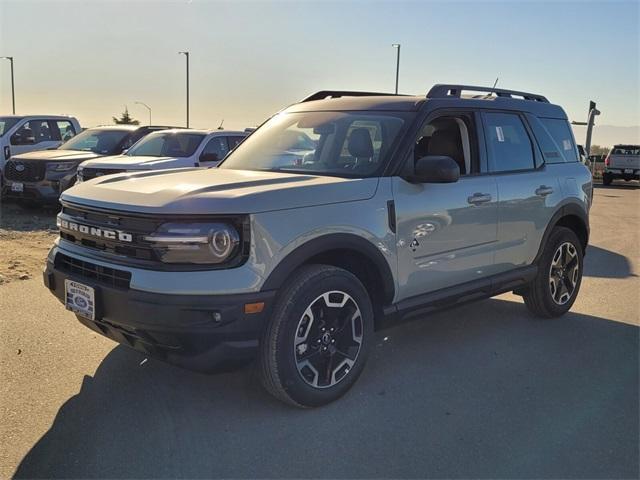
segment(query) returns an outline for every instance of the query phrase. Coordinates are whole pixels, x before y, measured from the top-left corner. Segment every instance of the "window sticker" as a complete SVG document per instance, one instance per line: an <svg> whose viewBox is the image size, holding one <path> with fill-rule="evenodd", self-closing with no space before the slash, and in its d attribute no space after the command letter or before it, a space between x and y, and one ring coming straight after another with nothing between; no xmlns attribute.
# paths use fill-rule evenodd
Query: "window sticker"
<svg viewBox="0 0 640 480"><path fill-rule="evenodd" d="M572 147L571 143L569 139L564 139L563 142L563 146L564 150L571 150L572 148Z"/></svg>
<svg viewBox="0 0 640 480"><path fill-rule="evenodd" d="M499 142L504 142L505 140L503 130L501 126L496 126L496 130L497 138Z"/></svg>

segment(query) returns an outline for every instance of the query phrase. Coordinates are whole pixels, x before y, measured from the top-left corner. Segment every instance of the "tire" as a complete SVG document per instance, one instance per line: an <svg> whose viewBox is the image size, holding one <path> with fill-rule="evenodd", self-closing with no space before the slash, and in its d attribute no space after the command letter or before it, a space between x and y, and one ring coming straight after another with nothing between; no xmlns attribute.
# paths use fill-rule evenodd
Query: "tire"
<svg viewBox="0 0 640 480"><path fill-rule="evenodd" d="M576 234L571 230L565 227L556 227L550 234L539 262L537 275L523 294L525 304L534 315L543 318L551 318L561 316L569 310L575 301L581 284L583 268L583 253L581 244Z"/></svg>
<svg viewBox="0 0 640 480"><path fill-rule="evenodd" d="M603 185L608 186L612 183L612 179L611 176L605 173L602 178L603 184Z"/></svg>
<svg viewBox="0 0 640 480"><path fill-rule="evenodd" d="M258 361L258 367L262 382L267 391L284 402L297 407L318 407L336 400L348 391L362 372L373 337L374 313L368 293L358 278L346 270L326 265L311 265L300 268L289 280L283 288L274 307L273 315L263 335Z"/></svg>

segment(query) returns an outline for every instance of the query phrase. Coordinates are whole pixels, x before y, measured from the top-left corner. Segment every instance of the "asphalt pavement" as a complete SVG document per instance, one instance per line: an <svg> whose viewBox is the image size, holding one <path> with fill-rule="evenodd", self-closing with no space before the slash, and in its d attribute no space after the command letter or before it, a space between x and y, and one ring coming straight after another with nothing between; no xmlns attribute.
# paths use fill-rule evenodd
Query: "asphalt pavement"
<svg viewBox="0 0 640 480"><path fill-rule="evenodd" d="M152 360L101 337L80 325L36 279L0 286L0 477L35 478L285 477L590 478L639 478L639 407L640 187L597 188L591 217L592 234L581 292L571 312L559 319L543 321L530 317L520 298L509 294L436 314L377 333L376 344L362 377L344 398L324 408L303 411L287 407L264 393L251 369L215 376L196 374Z"/></svg>

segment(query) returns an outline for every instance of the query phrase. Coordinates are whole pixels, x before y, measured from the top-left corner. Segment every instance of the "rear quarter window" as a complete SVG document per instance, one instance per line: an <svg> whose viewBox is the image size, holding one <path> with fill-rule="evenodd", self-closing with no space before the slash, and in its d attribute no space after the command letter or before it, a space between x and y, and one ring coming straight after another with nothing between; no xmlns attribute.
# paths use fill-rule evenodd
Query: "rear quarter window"
<svg viewBox="0 0 640 480"><path fill-rule="evenodd" d="M554 142L558 150L561 154L565 162L577 162L579 161L577 149L569 124L566 120L561 119L539 118L541 123L547 131ZM551 163L559 163L557 162L548 162Z"/></svg>

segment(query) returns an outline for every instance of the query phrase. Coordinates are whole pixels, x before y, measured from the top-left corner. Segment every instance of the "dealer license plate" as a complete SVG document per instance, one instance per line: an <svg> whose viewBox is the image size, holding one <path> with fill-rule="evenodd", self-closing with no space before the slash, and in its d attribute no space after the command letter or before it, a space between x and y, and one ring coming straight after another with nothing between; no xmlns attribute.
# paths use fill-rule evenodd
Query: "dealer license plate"
<svg viewBox="0 0 640 480"><path fill-rule="evenodd" d="M65 304L66 308L81 316L95 321L95 293L94 288L88 286L65 278Z"/></svg>

